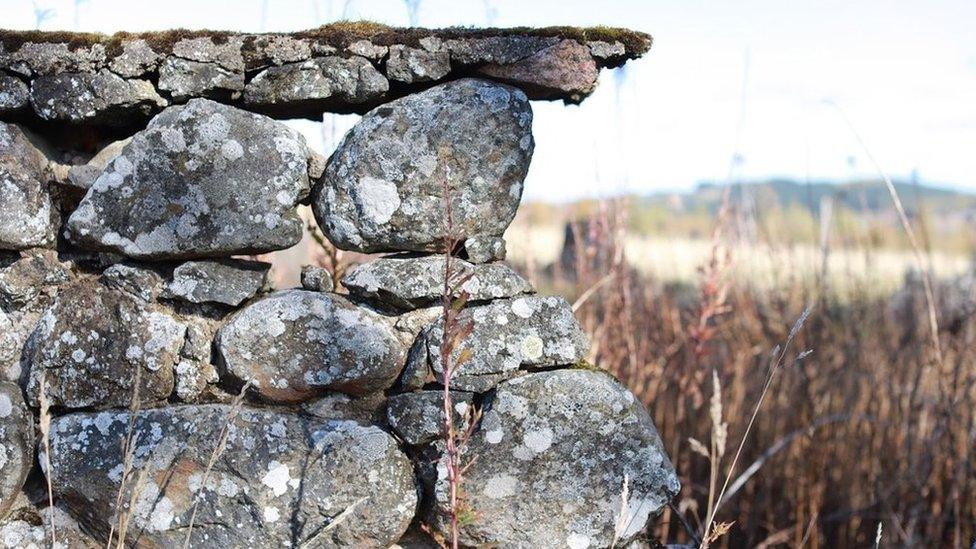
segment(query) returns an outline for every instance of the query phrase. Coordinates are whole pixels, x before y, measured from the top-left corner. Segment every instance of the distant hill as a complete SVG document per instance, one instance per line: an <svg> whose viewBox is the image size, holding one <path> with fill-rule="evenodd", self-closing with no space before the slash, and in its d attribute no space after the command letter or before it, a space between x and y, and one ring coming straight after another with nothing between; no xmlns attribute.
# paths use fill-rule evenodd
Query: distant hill
<svg viewBox="0 0 976 549"><path fill-rule="evenodd" d="M820 243L829 204L829 238L839 247L869 246L877 248L906 249L908 243L885 185L880 181L854 181L840 184L821 181L805 183L787 179L772 179L763 181L734 184L730 192L736 228L742 238L781 243ZM692 191L627 196L611 202L630 233L637 235L698 239L709 238L714 229L725 186L702 182ZM948 252L971 254L976 250L976 194L898 180L895 187L923 245ZM567 204L530 203L520 210L519 218L522 223L543 225L599 217L607 208L598 201L589 199Z"/></svg>
<svg viewBox="0 0 976 549"><path fill-rule="evenodd" d="M734 203L753 207L759 211L766 211L773 206L782 209L800 207L814 213L818 212L823 199L833 199L835 207L841 206L853 212L868 214L883 214L893 211L892 202L887 189L882 181L856 181L847 183L813 182L808 184L786 179L773 179L765 181L733 184L730 196ZM926 215L973 216L976 212L976 194L903 181L895 181L894 185L907 212L912 216L918 214L920 204ZM646 206L663 206L673 210L689 212L716 212L721 204L724 186L712 183L700 183L694 191L686 193L658 193L637 199Z"/></svg>

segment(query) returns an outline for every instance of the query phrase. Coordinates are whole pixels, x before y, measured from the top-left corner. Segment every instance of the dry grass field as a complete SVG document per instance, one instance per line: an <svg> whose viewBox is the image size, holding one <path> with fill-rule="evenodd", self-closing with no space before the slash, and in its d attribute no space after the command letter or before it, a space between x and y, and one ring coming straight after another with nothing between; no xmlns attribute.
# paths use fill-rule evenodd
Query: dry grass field
<svg viewBox="0 0 976 549"><path fill-rule="evenodd" d="M963 275L973 268L967 257L951 253L928 253L936 281L936 306L939 323L938 350L932 340L923 288L912 275L912 254L904 250L739 243L733 238L686 240L630 235L612 203L572 226L576 253L560 257L565 232L559 220L541 226L520 221L509 231L510 257L544 291L556 291L577 302L577 313L594 341L590 360L618 376L647 403L681 477L684 490L663 517L655 535L656 541L687 543L702 532L710 497L718 503L714 521L732 525L713 547L873 547L880 530L884 547L968 547L976 534L976 472L973 461L976 438L976 322L972 317L976 285ZM724 458L709 444L726 429ZM716 493L728 476L729 482L720 503ZM754 411L756 420L742 441ZM741 457L731 467L741 441ZM802 326L795 323L810 308ZM796 339L783 349L793 330Z"/></svg>

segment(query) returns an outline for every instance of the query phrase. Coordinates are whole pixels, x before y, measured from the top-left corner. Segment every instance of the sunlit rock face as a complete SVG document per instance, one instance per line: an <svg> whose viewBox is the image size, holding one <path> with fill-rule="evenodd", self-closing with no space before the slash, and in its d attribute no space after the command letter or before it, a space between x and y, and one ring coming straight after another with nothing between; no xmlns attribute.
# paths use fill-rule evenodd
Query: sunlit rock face
<svg viewBox="0 0 976 549"><path fill-rule="evenodd" d="M442 255L416 257L384 257L356 267L343 278L342 284L355 297L395 310L409 310L441 304L444 292L444 279L447 267L447 259ZM459 289L466 292L469 302L479 302L506 298L533 292L531 284L519 275L510 267L501 263L475 265L456 258L451 261L452 274L459 281L463 281Z"/></svg>
<svg viewBox="0 0 976 549"><path fill-rule="evenodd" d="M217 257L284 249L300 241L303 225L294 208L308 192L307 160L310 153L298 132L268 118L199 98L183 106L171 107L153 119L145 130L138 132L98 178L67 222L67 235L72 242L84 248L110 250L130 257L154 260Z"/></svg>
<svg viewBox="0 0 976 549"><path fill-rule="evenodd" d="M165 309L145 302L129 293L109 287L93 279L82 279L62 289L55 301L44 313L26 345L24 357L29 368L28 397L33 406L39 406L42 386L52 406L68 408L127 406L136 394L143 403L149 404L167 399L172 392L174 383L174 369L184 342L186 326ZM137 379L139 383L138 394L133 390Z"/></svg>
<svg viewBox="0 0 976 549"><path fill-rule="evenodd" d="M590 343L573 313L569 303L559 297L531 295L512 299L494 301L486 305L469 307L460 314L457 323L471 325L471 334L452 349L451 360L454 365L464 353L470 357L458 366L453 375L452 386L461 390L482 392L490 389L499 382L538 369L574 365L585 358ZM411 354L407 369L413 371L429 367L435 378L443 377L441 346L443 335L443 322L439 321L428 328Z"/></svg>
<svg viewBox="0 0 976 549"><path fill-rule="evenodd" d="M251 382L260 395L269 401L300 402L331 390L360 395L382 390L392 385L402 369L406 353L406 346L398 337L393 320L356 305L339 295L301 290L290 290L275 293L252 303L235 314L218 333L217 345L223 365L228 375L242 383Z"/></svg>
<svg viewBox="0 0 976 549"><path fill-rule="evenodd" d="M388 547L405 532L415 512L418 499L413 467L391 436L377 427L350 421L317 420L287 412L246 408L233 410L227 405L190 405L138 412L133 422L134 444L131 471L138 471L140 485L130 475L122 492L131 523L129 535L145 547L182 547L195 508L191 547ZM130 418L124 410L98 413L78 413L59 417L52 423L51 460L56 497L73 505L74 515L92 531L105 537L115 523L115 503L125 470L120 444L128 433ZM224 446L209 465L222 438ZM340 523L329 526L341 514L347 515Z"/></svg>
<svg viewBox="0 0 976 549"><path fill-rule="evenodd" d="M524 179L535 147L531 132L532 112L525 94L518 89L482 80L461 79L394 101L370 111L347 135L329 161L324 174L314 190L313 205L318 222L332 242L343 249L365 252L392 251L437 251L443 249L447 229L463 238L481 236L500 237L512 220L520 202Z"/></svg>
<svg viewBox="0 0 976 549"><path fill-rule="evenodd" d="M560 370L536 373L500 383L485 407L481 423L464 452L477 457L466 471L464 487L467 503L478 512L478 520L463 524L460 537L465 545L509 547L609 547L616 541L623 546L635 537L679 490L679 482L648 413L631 392L604 373L585 370ZM448 484L442 459L433 491L436 500L431 517L442 533L449 533ZM626 489L629 495L628 516L619 521L621 494ZM618 523L625 525L616 534L614 529Z"/></svg>

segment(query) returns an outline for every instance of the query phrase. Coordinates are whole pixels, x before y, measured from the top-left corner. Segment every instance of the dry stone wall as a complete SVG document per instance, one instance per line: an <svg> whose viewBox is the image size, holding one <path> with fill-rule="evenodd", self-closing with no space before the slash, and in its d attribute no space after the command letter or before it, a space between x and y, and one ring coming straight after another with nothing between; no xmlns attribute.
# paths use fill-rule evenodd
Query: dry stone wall
<svg viewBox="0 0 976 549"><path fill-rule="evenodd" d="M584 363L590 345L565 299L538 295L531 284L504 263L504 233L516 212L534 147L530 98L578 101L594 88L598 69L644 53L650 37L621 30L459 31L340 26L290 35L183 33L114 36L0 32L0 501L0 546L41 546L53 522L72 546L98 547L114 536L135 547L199 547L389 547L402 539L416 544L420 525L446 536L450 514L443 437L442 300L448 256L469 300L459 319L472 327L452 357L469 354L451 381L457 423L472 424L464 498L473 513L460 527L464 546L597 548L634 542L680 487L646 408L612 377ZM267 264L242 257L292 247L303 235L297 207L310 204L325 235L340 249L385 254L348 272L336 288L331 274L316 265L303 268L301 289L271 289ZM366 112L327 161L309 149L301 135L269 116L320 116L323 110ZM51 483L55 504L47 510L46 483ZM458 237L456 248L445 250L448 232ZM630 498L621 517L624 483Z"/></svg>

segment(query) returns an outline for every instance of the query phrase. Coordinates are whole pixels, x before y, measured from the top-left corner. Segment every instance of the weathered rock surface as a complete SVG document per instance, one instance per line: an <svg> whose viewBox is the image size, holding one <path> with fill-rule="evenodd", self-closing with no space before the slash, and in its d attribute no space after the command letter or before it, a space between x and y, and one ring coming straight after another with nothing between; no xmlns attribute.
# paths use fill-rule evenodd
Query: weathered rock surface
<svg viewBox="0 0 976 549"><path fill-rule="evenodd" d="M343 279L342 283L352 295L378 306L402 310L410 310L441 303L444 292L444 283L446 260L443 255L416 257L385 257L355 267ZM455 258L451 263L453 281L467 280L459 288L467 293L469 302L475 302L506 298L533 292L531 284L506 265L500 263L477 265Z"/></svg>
<svg viewBox="0 0 976 549"><path fill-rule="evenodd" d="M614 540L614 529L620 515L622 489L627 477L629 497L627 524L618 543L623 546L637 535L679 489L679 483L649 414L631 393L605 373L583 370L562 370L532 374L500 384L484 411L481 424L464 451L477 458L466 472L464 486L468 504L477 510L477 518L461 526L461 541L467 545L509 547L609 547ZM441 465L434 493L436 500L434 523L446 533L447 485L446 472Z"/></svg>
<svg viewBox="0 0 976 549"><path fill-rule="evenodd" d="M99 543L82 531L76 521L60 506L37 508L21 494L7 518L0 521L0 549L43 549L51 547L51 524L53 523L58 549L99 549L104 547L105 543Z"/></svg>
<svg viewBox="0 0 976 549"><path fill-rule="evenodd" d="M313 205L317 220L332 243L343 249L365 252L392 251L440 251L444 244L446 217L444 193L449 188L454 233L466 236L501 236L511 221L520 202L523 183L534 147L531 131L532 112L525 94L517 89L482 80L461 79L388 103L371 111L348 133L331 158L323 178L314 190Z"/></svg>
<svg viewBox="0 0 976 549"><path fill-rule="evenodd" d="M573 314L571 306L562 297L526 296L465 309L459 316L458 324L471 323L473 327L471 333L454 351L452 356L455 361L465 349L469 350L471 357L459 367L452 378L452 387L462 390L481 392L489 389L500 381L519 374L520 369L530 370L546 367L574 364L585 358L589 345L587 338ZM438 322L424 335L426 352L411 352L410 361L427 361L437 375L441 374L440 346L443 335L442 322ZM410 368L421 368L416 364L412 364Z"/></svg>
<svg viewBox="0 0 976 549"><path fill-rule="evenodd" d="M17 385L0 381L0 519L6 515L23 485L33 465L34 451L34 420L23 399L21 391Z"/></svg>
<svg viewBox="0 0 976 549"><path fill-rule="evenodd" d="M10 310L17 310L29 305L34 305L40 294L52 294L55 287L68 281L72 277L68 267L59 261L55 252L51 250L39 249L34 249L22 252L22 257L6 267L0 268L0 305Z"/></svg>
<svg viewBox="0 0 976 549"><path fill-rule="evenodd" d="M397 336L393 320L357 306L337 294L292 290L273 293L250 304L233 315L217 334L218 349L228 374L242 382L250 381L261 396L271 401L296 402L309 399L330 390L362 395L386 389L393 384L402 369L406 353L406 346Z"/></svg>
<svg viewBox="0 0 976 549"><path fill-rule="evenodd" d="M77 165L73 165L68 168L67 177L64 183L73 187L87 191L108 166L110 162L118 156L131 139L127 138L109 144L104 147L85 164Z"/></svg>
<svg viewBox="0 0 976 549"><path fill-rule="evenodd" d="M388 77L392 80L408 83L431 81L439 80L449 74L451 69L450 53L442 49L432 51L422 48L416 48L400 45L393 45L389 50L386 68Z"/></svg>
<svg viewBox="0 0 976 549"><path fill-rule="evenodd" d="M185 259L265 252L289 247L299 241L303 225L295 210L296 203L308 193L307 162L308 152L303 138L296 131L264 117L198 98L183 106L171 107L152 120L146 130L137 133L90 189L67 223L68 238L80 246L119 252L130 257L149 259Z"/></svg>
<svg viewBox="0 0 976 549"><path fill-rule="evenodd" d="M18 78L0 72L0 115L17 113L27 108L29 104L29 90L26 84Z"/></svg>
<svg viewBox="0 0 976 549"><path fill-rule="evenodd" d="M334 284L332 274L322 267L311 265L306 265L302 267L300 278L302 287L308 291L331 292L334 290Z"/></svg>
<svg viewBox="0 0 976 549"><path fill-rule="evenodd" d="M129 40L121 44L122 53L110 61L108 66L111 71L125 78L135 78L143 76L157 69L162 56L153 49L146 40L142 39Z"/></svg>
<svg viewBox="0 0 976 549"><path fill-rule="evenodd" d="M191 405L138 412L135 421L136 444L133 471L143 479L131 513L130 540L139 539L141 545L156 547L182 547L194 504L198 502L191 543L194 547L388 547L406 531L418 502L412 465L391 436L376 427L363 426L352 421L323 421L283 412L243 408L233 417L229 405ZM71 514L95 533L106 536L111 525L123 467L119 443L126 435L130 417L124 412L105 412L97 414L79 413L55 418L52 427L52 481L58 498L68 503ZM225 446L208 475L205 470L225 427L229 425ZM122 500L129 502L135 481L128 482Z"/></svg>
<svg viewBox="0 0 976 549"><path fill-rule="evenodd" d="M227 69L215 63L202 62L173 57L167 57L159 69L159 89L169 93L175 101L184 101L191 98L199 97L228 100L238 98L245 87L244 73Z"/></svg>
<svg viewBox="0 0 976 549"><path fill-rule="evenodd" d="M101 281L107 286L130 294L148 303L156 300L163 290L165 281L160 273L154 270L141 266L119 263L111 266L102 273Z"/></svg>
<svg viewBox="0 0 976 549"><path fill-rule="evenodd" d="M336 392L327 394L320 398L302 403L302 411L307 414L323 420L351 419L365 424L374 423L381 423L385 421L386 396L381 392L373 393L359 397L354 397L341 393Z"/></svg>
<svg viewBox="0 0 976 549"><path fill-rule="evenodd" d="M181 299L191 303L217 303L236 307L268 286L268 275L271 265L263 262L239 260L220 260L218 261L194 261L183 263L174 269L173 277L163 294L164 297Z"/></svg>
<svg viewBox="0 0 976 549"><path fill-rule="evenodd" d="M126 406L131 401L135 379L140 378L139 399L145 404L167 398L173 390L175 366L184 340L186 326L158 306L150 305L129 293L110 288L92 279L80 279L63 287L52 305L44 314L28 341L24 352L25 360L30 369L27 396L34 407L38 405L42 379L46 380L46 393L52 406L68 408Z"/></svg>
<svg viewBox="0 0 976 549"><path fill-rule="evenodd" d="M0 226L0 249L22 249L32 247L49 247L54 244L59 220L59 215L52 201L48 188L48 158L32 143L28 134L18 126L0 122L0 216L4 221Z"/></svg>
<svg viewBox="0 0 976 549"><path fill-rule="evenodd" d="M482 75L519 86L534 99L566 98L569 102L579 102L594 91L599 73L599 69L589 47L574 40L562 40L556 44L533 54L512 64L488 64L478 68L478 72Z"/></svg>
<svg viewBox="0 0 976 549"><path fill-rule="evenodd" d="M146 118L168 104L148 80L124 79L108 70L103 70L95 73L64 73L37 77L31 83L30 100L35 112L42 120L67 122L79 124L129 125L133 117Z"/></svg>
<svg viewBox="0 0 976 549"><path fill-rule="evenodd" d="M523 89L531 99L561 99L576 103L593 90L597 69L617 66L642 55L651 47L651 36L623 29L596 28L494 29L398 29L375 24L345 22L288 34L245 34L205 31L177 31L121 34L113 36L25 31L0 31L0 117L14 112L31 125L48 116L70 117L77 124L129 123L155 108L160 96L180 102L199 97L240 104L277 116L319 118L323 110L338 112L364 112L382 99L399 97L416 91L420 87L475 74L505 81ZM36 113L26 107L25 92L47 77L56 90L35 101ZM71 89L90 95L84 102ZM97 105L93 111L84 111L85 106ZM389 88L388 80L400 84Z"/></svg>
<svg viewBox="0 0 976 549"><path fill-rule="evenodd" d="M428 443L442 436L445 418L443 400L443 391L434 391L405 392L389 397L387 404L387 423L407 444L420 445ZM474 394L460 391L451 391L454 406L453 419L456 429L460 431L466 429L470 411L474 398Z"/></svg>
<svg viewBox="0 0 976 549"><path fill-rule="evenodd" d="M464 247L468 261L478 264L504 260L507 254L505 238L480 236L468 238L465 242Z"/></svg>
<svg viewBox="0 0 976 549"><path fill-rule="evenodd" d="M376 104L389 90L389 82L368 60L357 56L347 58L332 56L269 68L261 72L250 81L244 91L244 101L247 106L263 112L273 113L280 112L296 113L319 118L323 111L339 109L341 105Z"/></svg>
<svg viewBox="0 0 976 549"><path fill-rule="evenodd" d="M61 73L97 71L104 63L106 56L104 44L93 44L86 46L75 44L69 44L67 40L29 40L22 43L16 48L0 48L0 68L25 76L47 75ZM16 40L17 31L4 31L4 38L10 36ZM4 39L0 43L6 43Z"/></svg>

